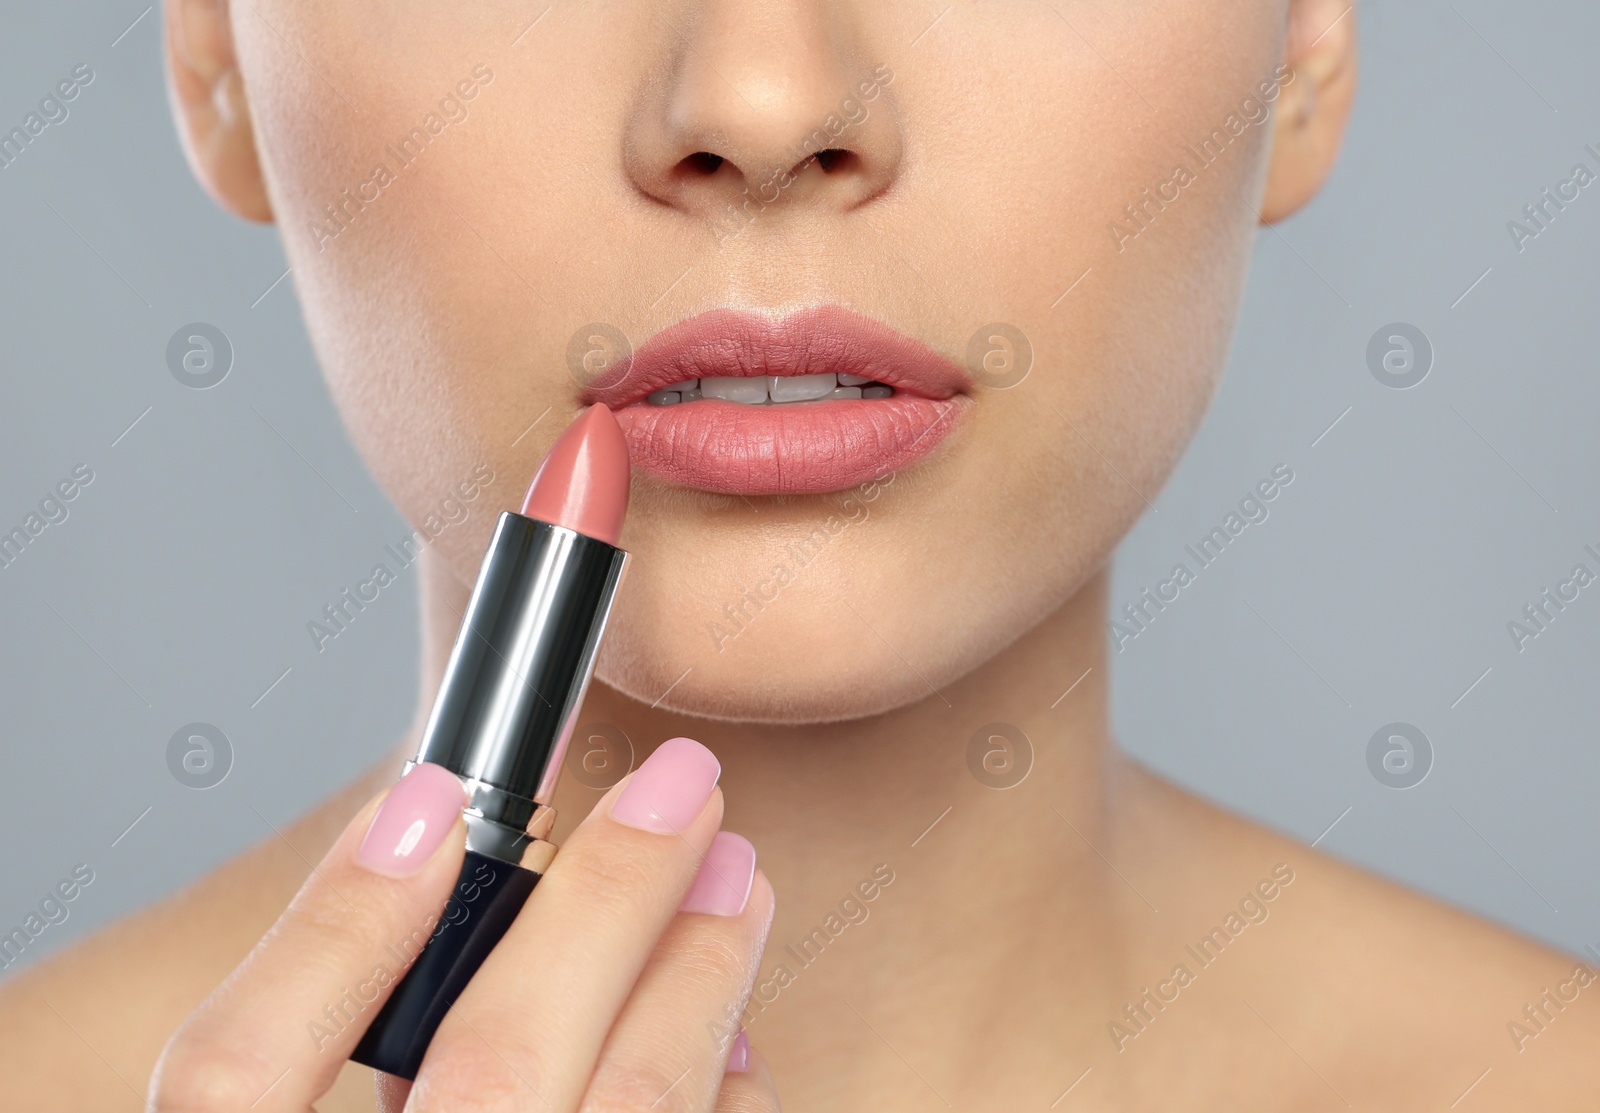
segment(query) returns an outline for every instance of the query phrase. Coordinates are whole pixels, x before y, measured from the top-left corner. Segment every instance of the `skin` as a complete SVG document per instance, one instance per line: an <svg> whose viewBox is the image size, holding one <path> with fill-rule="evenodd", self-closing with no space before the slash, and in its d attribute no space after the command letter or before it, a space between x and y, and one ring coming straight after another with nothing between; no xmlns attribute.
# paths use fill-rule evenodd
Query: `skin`
<svg viewBox="0 0 1600 1113"><path fill-rule="evenodd" d="M741 501L637 480L623 544L636 555L583 718L620 727L639 750L674 734L700 738L723 760L727 826L754 841L779 904L749 1026L788 1109L1243 1109L1579 1109L1593 1105L1600 990L1587 989L1518 1050L1506 1024L1572 973L1576 961L1351 868L1204 803L1120 756L1107 723L1106 559L1185 447L1219 376L1256 223L1288 216L1312 197L1332 167L1354 93L1355 17L1337 0L1178 0L1157 4L955 5L937 23L924 5L795 1L556 5L514 44L533 16L525 5L323 5L182 0L167 7L170 83L190 163L217 201L245 218L278 220L311 331L348 431L403 514L418 522L482 462L499 476L490 498L507 507L580 400L563 355L575 330L600 320L638 339L701 309L845 303L960 359L977 327L1007 321L1029 336L1038 359L1020 386L973 390L970 417L931 457L870 492ZM7 982L0 994L1 1105L131 1110L168 1036L252 948L359 807L415 748L415 728L373 771L283 833L176 896ZM821 121L881 61L894 75L831 172L812 161L756 224L718 246L724 204L792 163L786 145ZM477 515L442 535L424 559L422 715L435 689L493 518ZM437 142L336 236L309 225L480 61L494 74ZM1148 227L1122 245L1107 225L1285 64L1272 121L1252 126ZM853 524L721 650L709 624L831 513ZM1016 724L1035 750L1028 779L1004 792L984 787L967 769L966 742L979 723ZM811 965L788 954L881 864L895 879ZM1293 875L1216 962L1202 968L1184 952L1283 868ZM1181 962L1195 978L1131 1039L1107 1027ZM368 1072L347 1065L319 1109L372 1108ZM565 817L585 816L600 795L567 777L557 802ZM699 150L725 158L709 177L682 162Z"/></svg>

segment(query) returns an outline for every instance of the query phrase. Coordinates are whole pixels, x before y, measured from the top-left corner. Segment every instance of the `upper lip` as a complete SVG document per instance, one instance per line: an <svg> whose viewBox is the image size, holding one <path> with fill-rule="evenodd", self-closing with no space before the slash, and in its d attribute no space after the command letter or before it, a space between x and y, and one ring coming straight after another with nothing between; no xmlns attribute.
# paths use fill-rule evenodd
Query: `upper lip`
<svg viewBox="0 0 1600 1113"><path fill-rule="evenodd" d="M616 409L643 400L647 395L677 382L704 377L788 376L827 373L860 375L913 395L940 400L968 391L973 381L964 370L926 345L882 323L840 306L829 305L798 311L782 317L729 309L709 310L679 322L654 335L627 358L613 365L585 389L582 400Z"/></svg>

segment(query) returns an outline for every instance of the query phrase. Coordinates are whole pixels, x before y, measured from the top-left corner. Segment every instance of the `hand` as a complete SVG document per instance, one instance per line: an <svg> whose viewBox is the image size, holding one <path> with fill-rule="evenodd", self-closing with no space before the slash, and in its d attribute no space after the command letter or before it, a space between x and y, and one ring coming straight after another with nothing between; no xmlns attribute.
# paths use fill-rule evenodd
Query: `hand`
<svg viewBox="0 0 1600 1113"><path fill-rule="evenodd" d="M719 831L723 810L718 763L699 742L670 740L605 796L572 835L513 924L440 1025L414 1085L379 1074L379 1104L384 1110L573 1113L581 1109L762 1113L780 1108L770 1075L739 1027L773 914L774 897L746 839ZM265 938L172 1036L151 1079L151 1102L158 1113L307 1113L326 1091L403 970L407 941L427 939L457 881L464 855L463 789L452 773L422 764L358 813Z"/></svg>

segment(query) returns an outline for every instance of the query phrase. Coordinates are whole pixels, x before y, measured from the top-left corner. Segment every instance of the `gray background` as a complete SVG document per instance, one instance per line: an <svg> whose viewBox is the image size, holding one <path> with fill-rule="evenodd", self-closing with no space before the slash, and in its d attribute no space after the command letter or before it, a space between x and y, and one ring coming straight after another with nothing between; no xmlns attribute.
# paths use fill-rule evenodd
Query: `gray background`
<svg viewBox="0 0 1600 1113"><path fill-rule="evenodd" d="M1216 406L1183 464L1121 551L1112 599L1118 606L1165 578L1174 562L1280 462L1297 476L1270 510L1114 660L1116 722L1126 747L1183 784L1322 847L1572 950L1600 938L1594 678L1600 585L1593 586L1520 654L1505 629L1522 608L1600 545L1595 418L1600 182L1519 254L1505 225L1600 145L1599 9L1586 0L1521 4L1414 0L1365 6L1362 92L1342 163L1320 201L1260 240L1234 354ZM79 463L97 478L0 578L0 693L6 765L0 784L0 931L14 926L79 861L95 869L96 881L29 950L30 960L170 890L264 836L377 757L409 720L417 649L414 583L388 590L319 656L304 625L407 531L345 440L311 356L274 230L245 225L215 210L188 175L169 120L159 65L159 14L134 3L5 6L0 130L8 130L81 61L97 78L0 178L1 304L0 531L7 531ZM193 320L222 327L238 354L227 380L209 391L182 387L165 366L168 337ZM166 767L168 738L195 720L217 724L235 747L232 773L208 792L182 787ZM1403 792L1380 785L1366 763L1368 738L1390 721L1414 723L1432 742L1435 764L1422 784ZM1394 320L1420 326L1437 350L1431 373L1412 390L1382 386L1367 367L1368 338Z"/></svg>

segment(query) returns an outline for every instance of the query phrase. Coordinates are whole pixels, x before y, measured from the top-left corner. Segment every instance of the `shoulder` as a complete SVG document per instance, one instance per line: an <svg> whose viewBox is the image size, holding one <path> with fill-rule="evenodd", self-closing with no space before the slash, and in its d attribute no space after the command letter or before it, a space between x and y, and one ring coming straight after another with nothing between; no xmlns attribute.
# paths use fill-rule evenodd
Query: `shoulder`
<svg viewBox="0 0 1600 1113"><path fill-rule="evenodd" d="M391 773L384 768L355 781L305 816L167 898L115 922L6 979L0 997L0 1109L139 1109L143 1087L170 1033L245 956L276 919L351 814ZM325 1108L370 1108L370 1094L364 1104L326 1104ZM334 1102L345 1102L343 1087L330 1096Z"/></svg>
<svg viewBox="0 0 1600 1113"><path fill-rule="evenodd" d="M1225 996L1236 995L1283 1047L1317 1068L1347 1102L1370 1108L1448 1108L1460 1098L1460 1109L1593 1107L1600 1068L1600 959L1565 953L1332 857L1216 807L1138 768L1130 770L1120 847L1150 886L1169 895L1167 926L1154 928L1144 944L1169 949L1180 939L1189 947L1219 926L1213 949L1227 941Z"/></svg>

